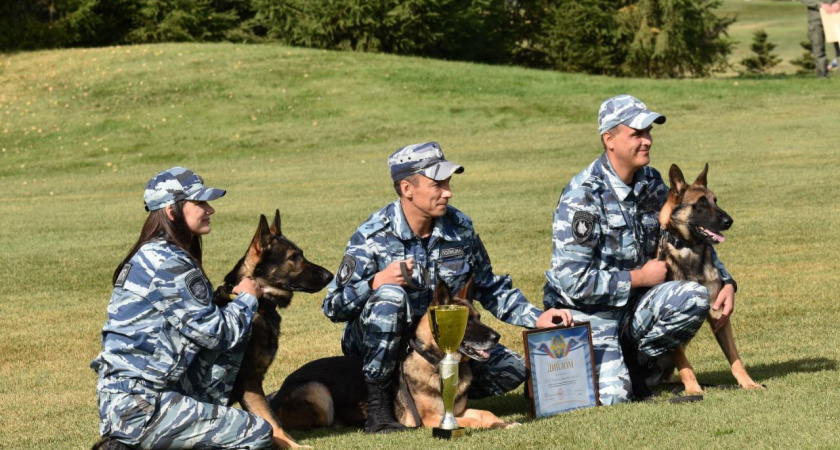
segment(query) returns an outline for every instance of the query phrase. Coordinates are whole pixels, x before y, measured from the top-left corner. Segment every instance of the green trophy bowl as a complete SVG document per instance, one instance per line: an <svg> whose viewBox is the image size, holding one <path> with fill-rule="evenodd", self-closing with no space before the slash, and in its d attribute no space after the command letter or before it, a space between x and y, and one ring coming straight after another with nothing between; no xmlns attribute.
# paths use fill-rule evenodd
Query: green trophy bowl
<svg viewBox="0 0 840 450"><path fill-rule="evenodd" d="M468 310L466 306L454 305L442 305L429 308L430 319L435 340L440 349L445 353L445 357L440 361L438 369L441 380L441 390L444 407L444 414L440 426L433 428L433 437L444 439L451 439L463 436L465 432L464 428L459 426L453 412L456 393L458 385L458 365L459 361L457 354L466 329L468 318Z"/></svg>

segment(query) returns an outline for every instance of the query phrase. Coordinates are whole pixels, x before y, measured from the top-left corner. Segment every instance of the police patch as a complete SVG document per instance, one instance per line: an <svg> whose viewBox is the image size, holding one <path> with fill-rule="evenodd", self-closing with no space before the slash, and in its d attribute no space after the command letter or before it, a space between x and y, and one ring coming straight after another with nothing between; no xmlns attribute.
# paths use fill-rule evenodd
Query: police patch
<svg viewBox="0 0 840 450"><path fill-rule="evenodd" d="M465 252L463 248L446 248L440 250L440 258L443 259L457 257L463 257Z"/></svg>
<svg viewBox="0 0 840 450"><path fill-rule="evenodd" d="M652 211L659 211L660 207L659 203L656 197L649 197L643 201L639 206L639 210L643 212Z"/></svg>
<svg viewBox="0 0 840 450"><path fill-rule="evenodd" d="M123 287L127 279L131 269L133 265L130 263L126 263L123 267L118 276L114 285L116 287Z"/></svg>
<svg viewBox="0 0 840 450"><path fill-rule="evenodd" d="M350 279L355 271L356 263L356 259L349 255L345 255L338 269L336 276L336 284L340 287L345 285Z"/></svg>
<svg viewBox="0 0 840 450"><path fill-rule="evenodd" d="M594 214L583 211L577 211L573 217L572 226L572 232L576 242L581 243L587 240L590 236L594 227L595 218Z"/></svg>
<svg viewBox="0 0 840 450"><path fill-rule="evenodd" d="M196 270L189 273L186 277L186 284L191 295L197 300L205 304L209 302L209 292L204 278L200 272Z"/></svg>

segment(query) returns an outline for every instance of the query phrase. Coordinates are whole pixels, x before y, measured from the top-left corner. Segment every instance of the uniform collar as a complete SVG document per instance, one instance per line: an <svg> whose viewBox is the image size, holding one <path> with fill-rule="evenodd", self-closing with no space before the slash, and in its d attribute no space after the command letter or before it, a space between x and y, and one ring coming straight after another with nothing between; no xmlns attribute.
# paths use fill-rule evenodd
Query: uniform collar
<svg viewBox="0 0 840 450"><path fill-rule="evenodd" d="M460 239L451 220L448 207L447 214L440 218L436 219L432 229L430 242L440 239L448 241L459 241ZM409 226L402 210L399 198L392 205L393 209L391 225L393 231L401 240L406 241L410 240L416 237L416 236Z"/></svg>
<svg viewBox="0 0 840 450"><path fill-rule="evenodd" d="M641 198L642 193L645 191L649 183L649 181L645 173L645 168L640 168L634 175L634 181L632 187L625 184L616 173L608 157L606 151L601 156L600 161L606 182L617 197L619 201L624 201L632 192L637 198Z"/></svg>

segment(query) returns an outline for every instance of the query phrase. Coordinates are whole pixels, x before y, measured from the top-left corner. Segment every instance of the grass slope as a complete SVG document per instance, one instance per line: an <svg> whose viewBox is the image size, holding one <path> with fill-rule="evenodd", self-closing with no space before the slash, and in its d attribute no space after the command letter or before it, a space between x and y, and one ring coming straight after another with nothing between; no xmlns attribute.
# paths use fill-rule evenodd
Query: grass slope
<svg viewBox="0 0 840 450"><path fill-rule="evenodd" d="M150 176L167 167L184 164L202 174L210 185L228 189L228 195L215 202L214 231L205 241L207 270L216 283L244 252L260 215L281 208L285 233L307 250L309 258L335 270L352 230L378 207L393 199L385 159L397 147L425 140L439 140L450 157L468 168L453 181L454 205L472 216L499 273L509 273L534 304L541 304L542 273L549 264L552 212L562 185L600 153L595 122L599 101L617 93L631 92L668 117L668 123L656 129L652 164L664 171L676 161L690 178L710 161L710 185L736 223L718 252L740 284L734 323L742 353L754 377L769 387L765 392L713 391L700 403L673 406L663 401L578 411L537 421L529 420L521 390L504 397L475 403L526 425L514 431L479 431L449 448L620 447L839 447L837 414L838 340L833 331L840 317L832 280L838 268L837 143L829 128L835 119L836 81L801 78L762 80L628 80L367 54L324 52L280 47L218 44L145 46L27 53L0 58L0 250L0 336L0 448L85 448L97 438L95 374L86 366L97 353L112 272L137 235L143 219L142 188ZM320 312L321 295L299 295L285 313L280 354L265 384L275 390L290 371L313 358L338 354L341 325L328 322ZM424 431L373 437L347 430L294 435L315 448L426 448L439 445ZM727 364L706 327L691 345L690 356L703 382L730 383ZM509 346L521 350L521 330L488 318Z"/></svg>

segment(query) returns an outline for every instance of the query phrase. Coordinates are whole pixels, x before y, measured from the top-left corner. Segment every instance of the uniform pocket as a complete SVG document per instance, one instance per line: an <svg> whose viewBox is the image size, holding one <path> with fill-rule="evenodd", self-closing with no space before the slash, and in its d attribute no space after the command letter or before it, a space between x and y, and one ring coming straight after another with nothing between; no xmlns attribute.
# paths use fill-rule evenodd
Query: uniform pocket
<svg viewBox="0 0 840 450"><path fill-rule="evenodd" d="M132 444L137 444L141 436L151 421L157 409L158 399L156 395L147 393L121 393L103 392L99 396L99 404L102 423L101 432Z"/></svg>

